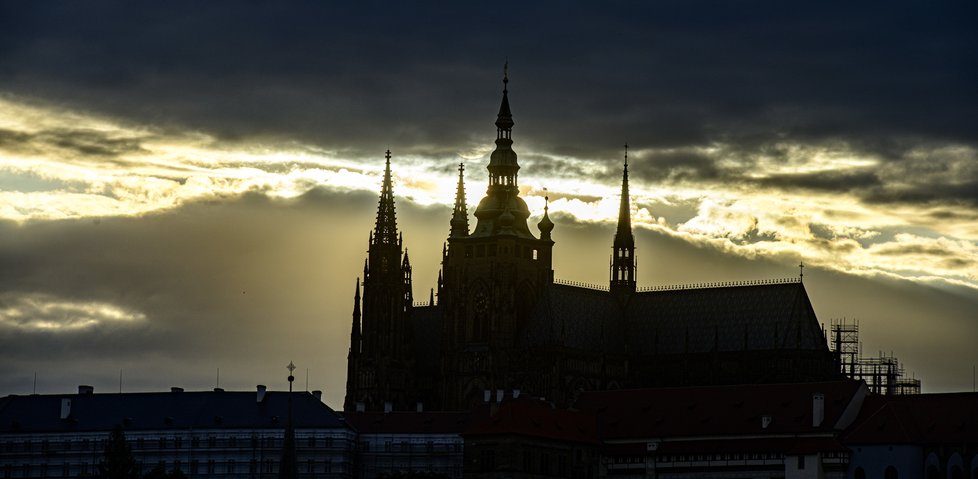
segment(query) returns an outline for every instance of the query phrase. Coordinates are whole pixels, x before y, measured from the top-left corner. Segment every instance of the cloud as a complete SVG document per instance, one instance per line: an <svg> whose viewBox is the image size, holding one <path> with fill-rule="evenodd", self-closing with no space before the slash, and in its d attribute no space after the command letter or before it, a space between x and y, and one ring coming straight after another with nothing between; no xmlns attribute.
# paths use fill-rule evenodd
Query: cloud
<svg viewBox="0 0 978 479"><path fill-rule="evenodd" d="M107 303L67 300L47 294L24 294L5 292L0 297L0 326L30 331L42 330L55 332L88 329L101 326L109 326L113 323L126 322L140 322L146 319L145 315L136 311L132 311Z"/></svg>

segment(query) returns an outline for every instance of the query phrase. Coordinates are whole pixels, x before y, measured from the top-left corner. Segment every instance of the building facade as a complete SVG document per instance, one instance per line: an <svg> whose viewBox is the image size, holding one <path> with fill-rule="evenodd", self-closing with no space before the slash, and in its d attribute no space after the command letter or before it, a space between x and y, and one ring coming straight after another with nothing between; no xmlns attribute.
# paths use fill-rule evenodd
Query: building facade
<svg viewBox="0 0 978 479"><path fill-rule="evenodd" d="M163 393L94 394L91 388L82 386L78 394L14 396L0 397L0 474L4 478L59 478L96 476L105 457L105 446L113 427L122 426L136 463L136 474L143 475L157 467L167 472L179 470L189 478L278 478L289 412L289 392L269 392L262 385L254 392L185 392L178 387ZM356 433L317 397L307 392L292 393L297 478L353 477Z"/></svg>
<svg viewBox="0 0 978 479"><path fill-rule="evenodd" d="M568 405L583 391L638 387L814 381L839 378L838 367L800 279L638 290L637 263L630 219L627 151L623 168L618 226L612 242L608 287L585 287L555 281L552 261L554 225L545 206L534 233L528 224L531 213L520 195L518 155L513 148L514 122L508 95L508 77L504 76L502 99L496 122L495 148L489 159L487 192L474 209L475 227L470 229L462 166L437 284L437 296L424 306L413 306L411 264L396 224L390 151L387 155L375 227L371 233L363 275L363 296L357 280L349 354L345 411L413 410L419 401L429 409L464 410L482 403L485 391L520 391ZM646 264L655 265L653 252Z"/></svg>

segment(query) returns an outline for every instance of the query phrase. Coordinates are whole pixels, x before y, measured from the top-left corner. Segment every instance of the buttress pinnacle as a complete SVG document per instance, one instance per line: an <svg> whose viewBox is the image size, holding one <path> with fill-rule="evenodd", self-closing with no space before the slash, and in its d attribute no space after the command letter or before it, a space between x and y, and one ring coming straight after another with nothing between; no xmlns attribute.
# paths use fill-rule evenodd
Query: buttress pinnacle
<svg viewBox="0 0 978 479"><path fill-rule="evenodd" d="M469 226L468 221L464 187L464 163L459 163L459 175L453 215L450 223L451 227L450 234L451 237L464 237L469 235Z"/></svg>

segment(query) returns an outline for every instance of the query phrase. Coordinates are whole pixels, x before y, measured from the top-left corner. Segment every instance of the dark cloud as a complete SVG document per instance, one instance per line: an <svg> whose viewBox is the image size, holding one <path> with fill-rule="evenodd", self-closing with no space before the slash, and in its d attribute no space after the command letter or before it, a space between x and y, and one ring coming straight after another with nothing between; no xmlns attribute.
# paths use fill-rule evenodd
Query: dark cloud
<svg viewBox="0 0 978 479"><path fill-rule="evenodd" d="M680 151L658 152L654 151L631 159L629 166L630 173L638 178L651 183L666 181L671 182L680 182L689 180L698 181L709 181L717 179L721 174L720 167L716 164L719 159L691 151Z"/></svg>
<svg viewBox="0 0 978 479"><path fill-rule="evenodd" d="M905 137L975 145L978 68L972 60L978 47L973 5L926 5L898 2L883 9L872 6L789 6L779 2L756 2L735 7L696 2L633 4L504 3L495 5L415 3L408 5L367 2L341 5L306 2L263 4L168 2L167 6L125 2L88 4L34 2L6 7L0 23L0 83L5 91L67 103L143 121L175 124L219 134L224 138L289 137L331 147L340 145L354 152L375 152L388 145L395 150L447 156L458 149L491 141L499 93L500 62L511 59L511 98L517 124L514 138L535 150L587 158L612 158L625 140L640 148L667 148L723 142L748 145L760 138L806 143L840 139L881 149Z"/></svg>
<svg viewBox="0 0 978 479"><path fill-rule="evenodd" d="M847 192L880 186L881 182L873 171L849 171L843 172L831 171L829 172L818 172L803 174L785 174L773 175L759 179L757 183L763 186L774 187L785 190L802 189L835 192Z"/></svg>

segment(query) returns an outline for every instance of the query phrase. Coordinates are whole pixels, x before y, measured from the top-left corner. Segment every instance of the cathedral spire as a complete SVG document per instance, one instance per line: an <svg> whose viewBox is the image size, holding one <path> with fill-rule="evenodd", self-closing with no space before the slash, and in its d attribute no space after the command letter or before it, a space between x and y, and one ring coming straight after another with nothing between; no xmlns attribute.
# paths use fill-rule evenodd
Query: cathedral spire
<svg viewBox="0 0 978 479"><path fill-rule="evenodd" d="M516 153L512 149L512 130L514 123L508 99L508 61L504 68L504 75L503 82L504 88L500 107L495 124L497 128L496 148L491 155L489 164L487 168L490 174L490 190L504 189L518 192L517 181L519 167Z"/></svg>
<svg viewBox="0 0 978 479"><path fill-rule="evenodd" d="M469 228L466 203L465 199L464 182L464 163L459 163L459 175L453 215L450 223L451 226L450 237L464 237L469 235Z"/></svg>
<svg viewBox="0 0 978 479"><path fill-rule="evenodd" d="M360 278L357 277L354 301L353 320L351 331L351 337L350 356L359 354L360 350L361 332L361 307L360 284Z"/></svg>
<svg viewBox="0 0 978 479"><path fill-rule="evenodd" d="M624 164L622 182L621 199L617 229L614 239L610 276L610 286L613 291L634 292L636 287L636 268L634 255L635 245L631 228L629 191L628 184L628 145L625 143Z"/></svg>
<svg viewBox="0 0 978 479"><path fill-rule="evenodd" d="M386 162L375 228L373 236L373 241L378 244L383 244L398 245L397 227L390 166L391 152L387 150L385 156Z"/></svg>
<svg viewBox="0 0 978 479"><path fill-rule="evenodd" d="M524 200L519 197L518 178L519 166L516 153L512 148L513 143L512 136L513 119L508 98L508 64L504 69L502 100L495 124L497 128L497 136L487 169L489 174L489 183L486 197L480 202L474 213L477 220L476 226L470 237L505 236L514 236L526 239L536 239L529 230L526 220L529 216L529 211Z"/></svg>

